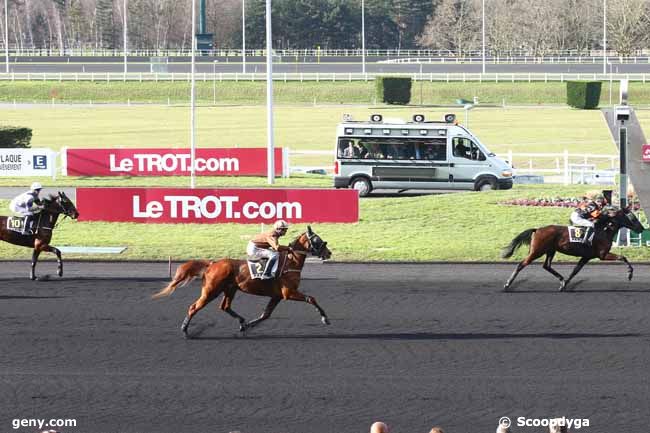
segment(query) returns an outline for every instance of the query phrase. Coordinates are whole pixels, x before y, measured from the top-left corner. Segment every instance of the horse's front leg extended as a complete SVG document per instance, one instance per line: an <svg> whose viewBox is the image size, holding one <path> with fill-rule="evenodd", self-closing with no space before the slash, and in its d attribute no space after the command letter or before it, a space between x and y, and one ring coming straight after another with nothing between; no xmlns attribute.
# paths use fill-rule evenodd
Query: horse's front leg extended
<svg viewBox="0 0 650 433"><path fill-rule="evenodd" d="M569 277L564 281L561 282L561 285L559 289L560 291L564 291L564 290L571 280L572 280L574 276L578 274L578 273L591 258L582 257L580 260L573 270Z"/></svg>
<svg viewBox="0 0 650 433"><path fill-rule="evenodd" d="M36 277L35 270L39 255L40 255L41 249L37 247L35 247L33 251L31 262L30 277L31 280L36 280Z"/></svg>
<svg viewBox="0 0 650 433"><path fill-rule="evenodd" d="M330 322L325 312L318 304L314 297L305 295L300 292L296 290L292 290L287 288L283 288L283 297L288 300L299 301L308 303L314 306L319 312L321 316L321 320L323 324L330 325Z"/></svg>
<svg viewBox="0 0 650 433"><path fill-rule="evenodd" d="M57 275L62 278L63 272L63 266L61 253L59 249L58 248L48 245L42 249L45 251L50 252L55 254L57 258Z"/></svg>
<svg viewBox="0 0 650 433"><path fill-rule="evenodd" d="M603 258L601 258L601 260L608 261L621 261L625 263L627 265L628 269L628 281L632 280L633 276L633 268L632 266L625 256L609 253Z"/></svg>
<svg viewBox="0 0 650 433"><path fill-rule="evenodd" d="M272 298L267 305L265 309L260 317L245 324L243 331L253 328L263 321L269 318L276 307L283 298Z"/></svg>

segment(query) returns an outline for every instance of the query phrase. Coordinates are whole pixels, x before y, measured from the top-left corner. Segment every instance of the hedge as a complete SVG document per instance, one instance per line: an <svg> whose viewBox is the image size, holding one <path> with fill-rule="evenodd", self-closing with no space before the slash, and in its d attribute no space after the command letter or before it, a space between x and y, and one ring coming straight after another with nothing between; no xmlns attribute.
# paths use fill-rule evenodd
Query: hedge
<svg viewBox="0 0 650 433"><path fill-rule="evenodd" d="M32 136L32 128L23 127L0 126L0 148L29 148Z"/></svg>
<svg viewBox="0 0 650 433"><path fill-rule="evenodd" d="M375 77L377 101L390 104L397 104L406 105L410 103L412 81L410 77Z"/></svg>
<svg viewBox="0 0 650 433"><path fill-rule="evenodd" d="M601 89L602 83L599 81L567 81L567 104L570 106L581 109L592 109L597 108L600 100Z"/></svg>

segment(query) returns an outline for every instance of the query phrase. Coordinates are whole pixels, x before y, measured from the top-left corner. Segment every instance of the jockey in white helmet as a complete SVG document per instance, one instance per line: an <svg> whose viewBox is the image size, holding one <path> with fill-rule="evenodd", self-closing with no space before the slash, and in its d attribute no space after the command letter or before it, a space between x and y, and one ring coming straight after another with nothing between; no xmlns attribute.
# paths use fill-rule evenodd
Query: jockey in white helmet
<svg viewBox="0 0 650 433"><path fill-rule="evenodd" d="M11 200L9 207L12 212L17 213L25 217L24 234L33 234L32 232L33 216L43 210L39 196L42 186L39 182L33 182L29 190L23 193Z"/></svg>
<svg viewBox="0 0 650 433"><path fill-rule="evenodd" d="M273 230L255 235L249 242L246 250L248 255L257 258L268 258L269 260L261 279L269 279L273 278L278 267L279 249L279 238L287 233L290 224L283 220L279 220L274 223Z"/></svg>

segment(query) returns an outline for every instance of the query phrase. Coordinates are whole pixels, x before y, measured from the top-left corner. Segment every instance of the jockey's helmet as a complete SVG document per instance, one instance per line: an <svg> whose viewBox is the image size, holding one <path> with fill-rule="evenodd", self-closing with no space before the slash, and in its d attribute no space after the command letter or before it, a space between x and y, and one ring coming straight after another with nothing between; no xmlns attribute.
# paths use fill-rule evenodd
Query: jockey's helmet
<svg viewBox="0 0 650 433"><path fill-rule="evenodd" d="M274 229L277 230L286 230L289 228L289 224L286 221L282 220L277 220L274 224Z"/></svg>
<svg viewBox="0 0 650 433"><path fill-rule="evenodd" d="M33 182L30 187L31 191L38 191L42 189L43 188L41 184L38 182Z"/></svg>

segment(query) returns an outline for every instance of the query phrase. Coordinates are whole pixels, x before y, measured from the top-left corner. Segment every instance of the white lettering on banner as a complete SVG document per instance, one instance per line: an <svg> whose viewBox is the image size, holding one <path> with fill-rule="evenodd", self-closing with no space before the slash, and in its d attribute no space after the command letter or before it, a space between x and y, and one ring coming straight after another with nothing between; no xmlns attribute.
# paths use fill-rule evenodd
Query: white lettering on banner
<svg viewBox="0 0 650 433"><path fill-rule="evenodd" d="M235 219L243 217L247 219L254 219L261 217L265 219L282 218L302 218L302 205L297 202L245 202L240 211L236 210L236 204L240 201L238 196L208 196L202 197L184 195L180 196L166 195L162 200L168 204L167 209L170 218L175 219L181 218L185 219L190 218L198 219L202 218L213 219L223 216L229 219ZM142 205L140 196L136 194L133 198L133 218L161 218L165 212L166 206L159 201L153 200Z"/></svg>
<svg viewBox="0 0 650 433"><path fill-rule="evenodd" d="M187 154L178 154L168 153L163 155L153 154L134 154L133 159L129 158L123 158L118 160L115 154L109 154L109 164L111 172L132 172L135 166L139 172L173 172L178 170L183 171L191 171L191 155ZM236 172L240 170L239 158L195 158L195 170L198 172L217 172L221 171L228 172Z"/></svg>

